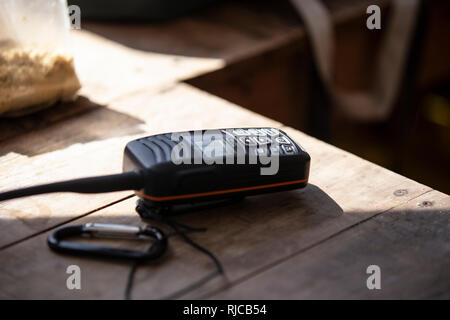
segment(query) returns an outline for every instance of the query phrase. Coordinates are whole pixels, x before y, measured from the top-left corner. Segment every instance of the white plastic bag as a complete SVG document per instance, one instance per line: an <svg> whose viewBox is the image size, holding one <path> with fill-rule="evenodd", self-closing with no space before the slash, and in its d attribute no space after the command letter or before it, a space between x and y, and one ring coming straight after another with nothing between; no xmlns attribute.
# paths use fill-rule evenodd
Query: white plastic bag
<svg viewBox="0 0 450 320"><path fill-rule="evenodd" d="M0 115L7 116L18 116L51 106L59 101L65 101L73 99L80 86L74 67L73 58L69 51L69 38L70 26L66 0L0 0Z"/></svg>

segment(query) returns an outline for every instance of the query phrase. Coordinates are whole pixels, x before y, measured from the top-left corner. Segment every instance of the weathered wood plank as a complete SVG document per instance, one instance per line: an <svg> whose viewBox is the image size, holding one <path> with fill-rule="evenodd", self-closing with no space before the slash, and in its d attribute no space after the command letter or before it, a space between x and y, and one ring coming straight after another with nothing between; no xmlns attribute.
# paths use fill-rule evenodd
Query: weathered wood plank
<svg viewBox="0 0 450 320"><path fill-rule="evenodd" d="M196 89L180 83L161 91L146 90L112 101L107 108L99 106L91 111L44 128L0 143L0 191L28 185L80 177L121 172L123 151L127 142L138 137L157 133L193 129L241 126L281 126L278 123L204 93ZM0 247L4 246L84 214L130 195L130 191L95 195L51 194L20 199L0 203Z"/></svg>
<svg viewBox="0 0 450 320"><path fill-rule="evenodd" d="M407 203L379 215L303 252L280 264L234 286L209 297L216 299L275 299L279 298L300 299L437 299L450 299L450 197L436 191L432 191L411 200ZM381 270L381 290L368 290L366 282L369 275L366 271L369 265L378 265ZM356 211L348 214L360 214Z"/></svg>
<svg viewBox="0 0 450 320"><path fill-rule="evenodd" d="M431 189L361 159L289 128L283 128L306 148L312 155L311 185L303 190L253 197L230 206L183 215L176 219L188 224L208 227L207 233L191 235L194 239L214 252L224 264L227 277L220 277L182 297L201 297L247 278L278 263L307 248L327 239L335 234L376 214L388 210L424 193ZM3 297L14 297L117 298L121 297L127 270L126 266L72 257L60 257L50 252L45 243L46 233L15 245L0 252L2 275L0 279ZM143 268L139 270L134 294L135 298L160 298L174 293L213 271L213 264L201 254L175 240L171 245L171 250L167 258L157 267ZM134 198L92 213L80 222L95 221L135 224L140 220L134 212ZM64 286L65 268L70 264L79 264L88 279L81 292L68 291ZM408 190L401 192L402 196L393 195L397 189Z"/></svg>
<svg viewBox="0 0 450 320"><path fill-rule="evenodd" d="M104 104L125 94L147 89L161 87L196 75L223 67L223 59L188 56L182 57L165 53L138 50L127 47L90 32L82 30L83 31L73 31L71 35L73 40L73 50L75 58L75 65L82 84L81 94L100 104Z"/></svg>
<svg viewBox="0 0 450 320"><path fill-rule="evenodd" d="M250 28L253 40L247 50L241 51L246 37L236 38L234 29L227 33L230 37L216 40L237 39L239 51L225 53L220 47L212 58L183 57L173 52L154 52L149 48L129 49L88 32L75 33L75 44L80 44L77 64L84 87L81 95L91 98L69 119L56 118L39 127L19 122L17 132L36 131L21 135L7 136L0 146L0 190L47 181L120 171L123 147L130 139L153 133L192 129L243 126L282 126L280 124L187 86L173 82L222 67L223 62L257 53L298 35L298 29L287 26L285 37L270 37L269 28L261 34ZM264 275L314 250L303 251L344 236L349 228L357 230L376 219L366 220L381 213L393 211L420 196L434 195L431 189L284 126L286 131L302 144L312 156L311 185L304 190L254 197L230 206L179 216L179 220L189 224L208 227L207 233L191 235L194 239L214 252L224 264L226 276L215 279L201 288L177 297L206 297L231 287L224 295L232 294L247 279ZM0 251L0 298L121 298L128 269L127 265L74 257L56 255L47 248L45 241L49 228L76 219L76 224L90 221L114 223L139 224L141 219L133 212L135 197L110 205L128 196L129 192L95 195L56 194L0 203L0 247L16 243ZM134 296L138 298L161 298L176 292L211 272L214 266L206 257L174 237L167 256L157 265L140 269L137 275ZM66 267L73 263L82 268L82 291L71 291L66 288ZM342 260L331 251L324 251L334 257L333 264L354 263L356 257L344 247L335 251L344 254ZM355 236L380 247L386 242L373 240L366 232L379 229L370 225ZM443 216L432 214L430 230L432 236ZM364 246L352 245L351 237L342 243L364 255ZM295 296L298 287L286 285L284 297ZM255 297L267 287L254 285L250 297ZM439 296L440 290L449 289L440 283L430 295ZM317 254L314 261L326 262L326 255ZM397 227L394 220L389 220L391 231ZM438 278L421 278L424 284ZM433 242L426 233L422 239L428 239L431 249ZM381 250L372 250L372 256L381 255ZM305 270L315 270L313 264L305 266ZM231 15L232 11L224 13L224 21ZM289 272L296 272L295 264L289 267ZM405 248L399 245L394 252L400 252ZM437 256L429 254L430 260L435 261ZM381 235L389 240L390 232ZM319 268L320 273L326 273L326 268ZM390 277L387 282L395 282L395 277ZM203 36L197 32L192 39ZM401 209L408 215L410 209ZM400 254L396 261L403 262ZM333 248L339 246L332 241Z"/></svg>

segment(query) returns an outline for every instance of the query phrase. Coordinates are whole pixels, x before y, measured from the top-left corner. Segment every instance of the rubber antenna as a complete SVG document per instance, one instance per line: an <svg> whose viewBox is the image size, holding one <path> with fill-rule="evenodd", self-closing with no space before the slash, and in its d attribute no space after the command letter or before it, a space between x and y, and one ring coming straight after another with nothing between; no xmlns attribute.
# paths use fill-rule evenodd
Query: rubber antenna
<svg viewBox="0 0 450 320"><path fill-rule="evenodd" d="M94 177L83 178L40 185L17 189L0 193L0 201L8 200L16 198L40 194L59 192L93 193L101 193L128 190L140 190L144 185L144 178L141 171L136 170L133 171L117 174Z"/></svg>

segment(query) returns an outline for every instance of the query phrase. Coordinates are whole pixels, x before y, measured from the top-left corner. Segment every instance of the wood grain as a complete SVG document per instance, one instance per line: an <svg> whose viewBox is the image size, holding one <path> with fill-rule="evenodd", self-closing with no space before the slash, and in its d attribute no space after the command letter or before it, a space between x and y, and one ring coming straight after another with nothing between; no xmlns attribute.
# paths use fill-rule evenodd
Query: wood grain
<svg viewBox="0 0 450 320"><path fill-rule="evenodd" d="M450 293L450 216L450 197L436 191L432 191L415 198L400 206L382 213L366 222L350 228L328 240L298 254L286 261L230 288L209 297L215 299L276 299L280 298L297 299L450 299ZM365 284L369 275L366 271L369 265L378 265L381 270L381 290L369 290Z"/></svg>
<svg viewBox="0 0 450 320"><path fill-rule="evenodd" d="M192 235L194 239L215 253L224 264L227 277L220 277L195 290L176 297L203 297L236 283L281 262L295 254L377 214L390 209L431 190L426 187L289 128L283 128L308 150L312 155L311 185L303 190L253 197L230 206L183 215L176 219L187 224L208 227L208 232ZM87 298L121 298L127 266L117 265L110 267L107 262L69 257L60 257L50 252L45 243L47 233L19 243L0 252L3 274L0 279L4 297ZM179 239L171 242L171 251L159 267L140 268L134 293L135 298L161 298L178 292L196 280L201 279L213 270L213 264L203 255L181 243ZM139 223L139 218L134 212L134 197L93 213L77 222L94 221L133 224ZM70 264L78 264L88 275L88 281L81 292L68 291L64 286L64 267ZM393 194L399 189L405 190L400 197ZM25 267L21 257L27 257L29 267ZM45 261L38 267L39 261Z"/></svg>
<svg viewBox="0 0 450 320"><path fill-rule="evenodd" d="M194 239L215 253L224 264L225 274L194 290L179 291L212 272L214 266L209 259L177 238L171 239L169 252L158 264L138 269L134 294L135 298L163 298L169 296L181 298L230 297L235 298L319 296L322 288L325 296L339 296L338 285L348 282L346 298L367 294L356 286L364 275L351 276L375 256L386 264L392 258L393 264L387 266L386 284L395 284L400 273L421 254L434 263L428 270L424 263L414 266L410 274L430 270L414 284L386 290L385 297L402 296L401 288L418 293L424 285L423 297L443 297L442 291L447 289L442 268L448 266L448 201L448 197L429 188L262 116L201 91L179 81L223 67L230 63L269 50L303 33L296 23L285 25L279 18L269 19L265 28L254 27L246 21L237 19L232 27L225 23L240 9L255 22L262 17L243 7L217 13L223 24L210 32L187 33L187 40L175 47L169 30L198 30L198 26L214 26L213 21L185 19L177 25L141 29L131 25L120 34L120 28L92 25L91 31L73 32L77 67L83 86L81 97L71 105L63 105L35 116L7 123L0 121L0 190L63 179L120 172L123 149L128 140L155 133L204 128L267 126L282 128L305 148L312 156L310 184L306 189L249 198L233 205L181 215L177 219L190 225L208 227L208 232L191 235ZM46 246L46 238L52 229L60 224L94 222L142 224L134 209L135 197L130 197L130 191L97 195L53 194L0 203L0 298L19 298L118 299L122 297L129 265L55 254ZM82 290L68 290L66 268L74 263L82 269ZM428 200L435 204L435 212L415 205L415 200ZM316 283L307 282L315 269L322 280ZM134 43L127 32L139 33ZM193 44L209 42L211 47L198 47ZM163 47L175 48L179 51L165 52ZM347 272L340 272L345 265L352 265ZM127 246L128 242L118 241L117 246ZM337 285L327 292L326 285ZM328 268L340 265L337 272ZM300 284L310 287L302 292ZM217 32L225 36L218 40ZM289 276L298 280L290 283ZM204 50L202 56L195 50ZM407 246L412 241L414 248Z"/></svg>

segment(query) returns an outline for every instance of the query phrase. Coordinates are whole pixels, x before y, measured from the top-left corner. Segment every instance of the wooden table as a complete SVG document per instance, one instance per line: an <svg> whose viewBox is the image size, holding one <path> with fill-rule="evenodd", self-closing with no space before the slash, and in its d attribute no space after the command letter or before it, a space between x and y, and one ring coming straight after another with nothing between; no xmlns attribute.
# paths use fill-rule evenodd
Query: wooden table
<svg viewBox="0 0 450 320"><path fill-rule="evenodd" d="M0 190L63 179L120 172L123 148L128 141L146 135L179 130L226 127L271 126L283 129L298 141L312 156L310 183L306 189L248 198L236 204L179 216L179 221L195 226L207 227L207 232L191 234L193 239L216 254L224 266L226 273L193 290L182 290L212 271L215 267L210 260L177 237L171 239L168 254L157 264L140 268L136 275L133 298L152 299L171 296L177 298L287 299L312 298L450 298L450 199L447 195L389 171L286 126L194 88L184 81L196 76L230 66L246 57L258 55L304 32L299 28L271 28L277 21L271 20L250 30L203 26L204 33L198 32L198 20L185 18L169 24L140 26L136 25L119 26L92 24L85 26L97 32L73 31L73 41L77 67L83 86L78 100L21 119L0 121ZM56 194L38 196L0 203L0 298L121 299L130 265L56 254L47 248L46 239L52 229L62 225L95 222L143 225L134 210L136 198L130 191L94 195ZM378 265L381 269L381 290L369 290L366 285L368 265ZM68 290L66 268L77 264L81 269L81 290ZM186 33L180 41L180 29Z"/></svg>

